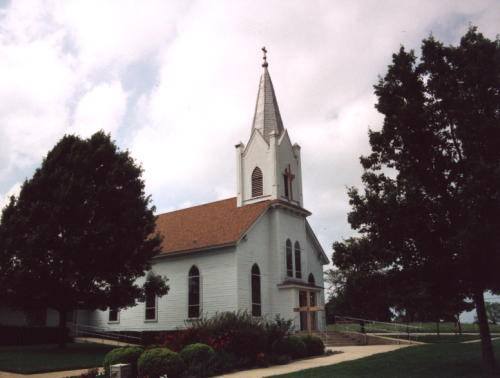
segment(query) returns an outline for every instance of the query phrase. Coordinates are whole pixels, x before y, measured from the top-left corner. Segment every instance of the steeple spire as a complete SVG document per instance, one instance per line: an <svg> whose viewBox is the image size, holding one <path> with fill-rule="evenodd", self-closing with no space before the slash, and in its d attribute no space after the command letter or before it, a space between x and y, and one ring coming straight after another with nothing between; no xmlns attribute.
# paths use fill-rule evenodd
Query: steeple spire
<svg viewBox="0 0 500 378"><path fill-rule="evenodd" d="M263 71L261 75L252 128L259 130L268 142L272 132L274 132L280 136L284 129L272 82L268 71L267 52L266 48L263 46L263 64L262 62Z"/></svg>

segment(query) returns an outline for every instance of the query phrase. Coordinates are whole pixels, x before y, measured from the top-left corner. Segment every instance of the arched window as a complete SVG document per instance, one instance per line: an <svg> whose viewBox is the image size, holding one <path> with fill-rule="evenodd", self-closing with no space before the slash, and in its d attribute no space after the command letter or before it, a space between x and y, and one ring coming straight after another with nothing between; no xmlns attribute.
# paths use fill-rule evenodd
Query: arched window
<svg viewBox="0 0 500 378"><path fill-rule="evenodd" d="M293 265L292 248L292 244L290 240L288 238L286 241L286 266L287 276L289 277L293 277Z"/></svg>
<svg viewBox="0 0 500 378"><path fill-rule="evenodd" d="M263 177L261 169L257 167L253 170L251 178L251 187L252 197L262 196L263 194Z"/></svg>
<svg viewBox="0 0 500 378"><path fill-rule="evenodd" d="M200 276L199 271L197 267L193 265L189 270L188 285L188 318L196 318L200 316Z"/></svg>
<svg viewBox="0 0 500 378"><path fill-rule="evenodd" d="M260 270L257 264L254 264L251 271L251 287L252 309L252 316L261 317L261 291L260 274Z"/></svg>
<svg viewBox="0 0 500 378"><path fill-rule="evenodd" d="M296 241L295 244L294 248L295 250L295 277L298 278L302 278L301 267L301 254L300 245L298 241Z"/></svg>
<svg viewBox="0 0 500 378"><path fill-rule="evenodd" d="M308 277L308 283L313 286L315 285L315 279L313 274L311 272Z"/></svg>

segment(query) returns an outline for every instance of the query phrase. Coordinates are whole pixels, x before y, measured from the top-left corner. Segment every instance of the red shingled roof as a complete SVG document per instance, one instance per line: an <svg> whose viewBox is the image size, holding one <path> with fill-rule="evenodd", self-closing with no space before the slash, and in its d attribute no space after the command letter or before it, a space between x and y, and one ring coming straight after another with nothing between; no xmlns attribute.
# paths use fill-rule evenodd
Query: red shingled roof
<svg viewBox="0 0 500 378"><path fill-rule="evenodd" d="M157 230L164 236L161 256L181 252L185 252L235 244L244 234L248 229L269 206L272 201L263 201L237 208L236 198L231 198L224 200L218 201L158 215L156 223Z"/></svg>

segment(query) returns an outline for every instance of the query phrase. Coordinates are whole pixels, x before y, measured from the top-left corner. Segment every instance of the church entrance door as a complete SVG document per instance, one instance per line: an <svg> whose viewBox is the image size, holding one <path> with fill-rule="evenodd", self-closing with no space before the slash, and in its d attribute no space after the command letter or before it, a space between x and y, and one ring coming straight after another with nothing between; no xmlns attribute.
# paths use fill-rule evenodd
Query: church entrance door
<svg viewBox="0 0 500 378"><path fill-rule="evenodd" d="M299 296L299 307L294 309L295 312L299 312L300 326L300 330L310 332L318 330L318 319L317 312L324 311L324 306L319 306L317 303L317 293L312 290L301 290L298 292Z"/></svg>
<svg viewBox="0 0 500 378"><path fill-rule="evenodd" d="M300 314L300 330L303 331L307 331L308 329L308 314L306 311L302 311L298 314ZM308 307L307 301L308 299L308 292L306 291L299 291L299 307L301 308Z"/></svg>
<svg viewBox="0 0 500 378"><path fill-rule="evenodd" d="M311 325L311 330L313 331L317 331L317 312L309 312L310 319ZM309 307L316 307L317 303L316 302L316 293L310 290L309 295Z"/></svg>

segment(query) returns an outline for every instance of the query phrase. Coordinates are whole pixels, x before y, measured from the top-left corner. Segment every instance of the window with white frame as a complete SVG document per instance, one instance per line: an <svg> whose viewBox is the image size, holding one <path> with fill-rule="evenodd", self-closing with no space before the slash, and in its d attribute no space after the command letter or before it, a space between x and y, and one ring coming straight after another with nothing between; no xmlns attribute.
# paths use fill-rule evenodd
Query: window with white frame
<svg viewBox="0 0 500 378"><path fill-rule="evenodd" d="M155 321L157 318L157 298L154 292L150 291L146 293L145 308L145 320L148 321Z"/></svg>
<svg viewBox="0 0 500 378"><path fill-rule="evenodd" d="M286 273L288 277L293 277L293 263L292 248L292 244L289 238L286 241Z"/></svg>
<svg viewBox="0 0 500 378"><path fill-rule="evenodd" d="M302 278L301 261L301 252L300 245L298 241L296 241L295 244L295 277L298 278Z"/></svg>
<svg viewBox="0 0 500 378"><path fill-rule="evenodd" d="M252 316L260 317L262 313L261 306L261 284L260 280L261 280L260 270L257 264L254 264L251 271L251 286L252 308Z"/></svg>
<svg viewBox="0 0 500 378"><path fill-rule="evenodd" d="M108 322L111 323L115 323L119 322L119 312L118 308L110 308L108 314Z"/></svg>
<svg viewBox="0 0 500 378"><path fill-rule="evenodd" d="M188 318L198 318L200 315L200 276L199 269L193 265L189 271L188 284Z"/></svg>

